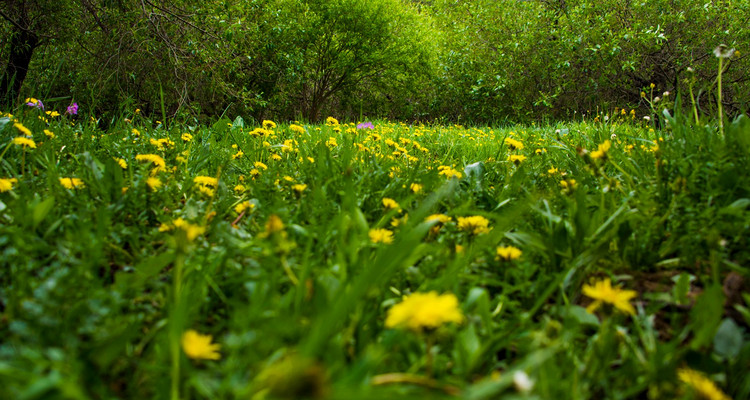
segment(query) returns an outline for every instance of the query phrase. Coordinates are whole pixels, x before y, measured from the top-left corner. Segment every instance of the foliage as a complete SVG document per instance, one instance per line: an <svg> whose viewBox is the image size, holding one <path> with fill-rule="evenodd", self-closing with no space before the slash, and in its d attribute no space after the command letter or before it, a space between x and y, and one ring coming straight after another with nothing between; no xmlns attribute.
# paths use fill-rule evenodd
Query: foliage
<svg viewBox="0 0 750 400"><path fill-rule="evenodd" d="M8 179L0 196L0 334L0 386L12 398L322 398L418 398L457 395L464 398L692 398L694 391L719 390L736 399L750 394L746 376L750 359L747 228L750 223L750 179L745 173L750 163L750 120L743 116L725 124L723 137L714 123L698 126L681 114L663 114L668 126L661 130L629 113L598 116L596 121L535 127L491 128L375 122L371 128L329 119L327 125L252 124L239 117L196 126L160 124L137 112L104 124L93 115L57 116L25 105L0 119L0 178ZM386 319L405 298L451 299L440 305L453 314L445 321L430 313L419 329L389 329ZM16 124L29 128L37 148L13 144L24 133ZM370 238L376 228L393 232L390 241ZM511 258L500 255L509 245L521 251ZM611 281L607 290L590 289ZM426 312L410 304L409 313Z"/></svg>

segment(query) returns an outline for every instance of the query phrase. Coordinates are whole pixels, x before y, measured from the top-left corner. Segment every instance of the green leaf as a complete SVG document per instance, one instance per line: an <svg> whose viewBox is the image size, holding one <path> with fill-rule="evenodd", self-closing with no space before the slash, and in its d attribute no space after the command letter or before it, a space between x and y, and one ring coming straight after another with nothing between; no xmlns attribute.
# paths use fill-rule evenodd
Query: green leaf
<svg viewBox="0 0 750 400"><path fill-rule="evenodd" d="M53 197L48 197L34 206L32 213L32 217L33 227L36 228L43 219L47 216L54 206L55 201Z"/></svg>
<svg viewBox="0 0 750 400"><path fill-rule="evenodd" d="M723 314L724 295L722 289L719 285L714 285L707 288L698 298L691 312L691 324L694 336L691 346L694 349L699 349L710 343L714 336Z"/></svg>
<svg viewBox="0 0 750 400"><path fill-rule="evenodd" d="M572 305L566 308L566 316L570 319L582 325L597 326L601 325L598 319L594 314L587 312L585 308L577 305Z"/></svg>
<svg viewBox="0 0 750 400"><path fill-rule="evenodd" d="M713 343L715 352L724 357L729 358L735 358L740 352L743 346L743 342L742 331L734 321L730 318L725 318L721 323L714 337Z"/></svg>

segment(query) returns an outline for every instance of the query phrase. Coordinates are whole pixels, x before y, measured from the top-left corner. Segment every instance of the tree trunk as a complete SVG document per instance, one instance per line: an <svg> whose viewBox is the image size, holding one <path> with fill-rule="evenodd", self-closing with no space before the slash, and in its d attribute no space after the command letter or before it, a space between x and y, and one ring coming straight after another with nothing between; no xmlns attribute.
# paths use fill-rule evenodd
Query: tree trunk
<svg viewBox="0 0 750 400"><path fill-rule="evenodd" d="M4 72L0 78L0 102L7 107L12 107L16 101L22 84L28 72L29 65L32 59L33 53L39 42L39 38L32 31L26 30L16 30L12 35L10 39L10 44L9 59Z"/></svg>

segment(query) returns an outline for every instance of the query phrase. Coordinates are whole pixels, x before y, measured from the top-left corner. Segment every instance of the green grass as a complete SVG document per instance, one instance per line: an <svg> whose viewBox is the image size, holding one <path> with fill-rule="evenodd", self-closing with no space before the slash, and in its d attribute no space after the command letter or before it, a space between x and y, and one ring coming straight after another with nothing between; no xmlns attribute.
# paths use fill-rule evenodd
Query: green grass
<svg viewBox="0 0 750 400"><path fill-rule="evenodd" d="M670 118L667 128L657 131L618 113L605 121L535 127L471 128L456 126L417 126L379 121L371 131L350 125L305 125L302 134L281 123L264 137L250 134L258 127L240 119L217 121L213 126L159 125L135 113L100 130L94 118L47 117L35 109L22 109L0 120L0 178L17 178L11 190L0 193L0 386L11 399L59 398L289 398L322 397L338 399L453 397L473 399L518 398L699 398L677 375L685 367L701 372L734 399L750 397L748 326L750 322L750 250L750 123L745 116L724 125L725 137L713 126L694 126L684 117ZM418 333L384 326L388 310L407 294L432 291L455 294L465 321ZM606 306L591 314L582 286L604 278L636 293L634 316ZM193 360L181 350L179 339L188 328L211 336L221 347L219 360ZM474 235L458 227L458 217L482 216L490 220L488 233ZM32 130L36 150L12 143L19 134L15 121ZM496 247L511 245L523 251L519 260L497 260ZM393 231L393 243L373 243L367 233L378 227ZM173 222L179 218L205 230L192 241ZM528 393L516 389L513 374L523 370L534 384ZM135 159L146 153L163 157L165 169L154 172L153 164ZM218 186L200 190L194 180L198 176L218 178ZM425 218L439 212L452 218L439 228ZM80 178L85 186L66 190L59 178ZM282 220L283 231L268 232L267 223L273 214ZM612 143L604 158L591 157L607 139ZM452 179L438 173L445 165L463 175ZM394 199L401 208L387 211L382 198ZM512 150L504 139L519 139L525 148ZM235 206L248 201L253 207L239 215ZM162 185L152 190L146 180L156 177ZM510 155L526 156L519 164L508 161ZM171 139L162 149L151 141Z"/></svg>

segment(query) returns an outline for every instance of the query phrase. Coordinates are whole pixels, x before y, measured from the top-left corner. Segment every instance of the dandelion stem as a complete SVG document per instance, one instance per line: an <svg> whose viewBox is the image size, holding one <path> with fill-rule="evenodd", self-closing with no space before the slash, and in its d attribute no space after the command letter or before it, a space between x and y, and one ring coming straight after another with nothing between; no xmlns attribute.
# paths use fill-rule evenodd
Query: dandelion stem
<svg viewBox="0 0 750 400"><path fill-rule="evenodd" d="M723 120L722 92L722 85L721 80L723 65L723 59L719 56L719 65L717 81L718 83L718 91L717 95L718 103L718 108L719 122L720 132L722 136L724 135Z"/></svg>

